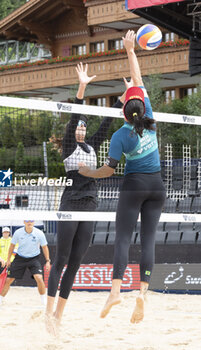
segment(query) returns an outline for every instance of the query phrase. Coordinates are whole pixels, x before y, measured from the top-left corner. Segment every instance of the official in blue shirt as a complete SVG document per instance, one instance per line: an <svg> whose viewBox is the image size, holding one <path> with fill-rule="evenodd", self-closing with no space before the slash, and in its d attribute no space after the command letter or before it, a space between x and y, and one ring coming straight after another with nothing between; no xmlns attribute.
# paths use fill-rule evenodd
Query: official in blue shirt
<svg viewBox="0 0 201 350"><path fill-rule="evenodd" d="M1 296L4 297L7 293L11 285L15 279L22 279L26 269L28 268L31 273L37 284L38 290L41 297L41 303L46 306L46 290L45 285L43 279L41 262L39 261L40 249L41 245L46 261L46 269L49 270L50 266L49 249L48 249L46 237L42 231L34 227L34 220L25 220L24 223L25 226L16 230L12 238L8 254L8 258L6 264L8 268L8 276L6 280L5 285L1 293ZM13 253L15 246L17 243L19 244L16 256L14 260L11 265L11 257Z"/></svg>
<svg viewBox="0 0 201 350"><path fill-rule="evenodd" d="M154 263L155 255L155 235L157 226L165 199L165 191L160 172L160 160L159 156L155 122L153 118L151 105L146 91L144 87L138 62L134 50L134 45L135 33L129 30L123 40L127 52L130 68L131 78L135 86L128 89L126 95L123 108L125 120L124 125L117 131L113 134L110 146L109 155L104 166L95 170L85 167L80 167L80 174L91 177L98 178L111 176L121 158L122 154L126 156L126 161L124 181L120 193L116 217L116 234L114 256L114 263L112 287L111 292L101 313L101 317L105 317L108 313L113 305L120 303L120 290L123 277L128 261L128 257L131 238L140 212L141 216L141 229L140 233L141 245L140 278L140 291L139 295L136 299L136 304L131 319L131 323L137 323L143 320L144 314L144 298L147 291Z"/></svg>

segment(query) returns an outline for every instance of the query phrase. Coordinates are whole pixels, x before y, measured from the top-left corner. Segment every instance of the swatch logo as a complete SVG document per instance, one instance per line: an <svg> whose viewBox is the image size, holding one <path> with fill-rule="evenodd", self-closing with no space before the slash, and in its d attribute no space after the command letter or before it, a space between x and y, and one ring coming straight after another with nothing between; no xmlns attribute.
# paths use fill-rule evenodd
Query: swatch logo
<svg viewBox="0 0 201 350"><path fill-rule="evenodd" d="M196 216L190 215L183 215L183 217L186 223L187 222L196 222Z"/></svg>
<svg viewBox="0 0 201 350"><path fill-rule="evenodd" d="M186 116L183 116L183 121L189 123L195 123L195 118Z"/></svg>
<svg viewBox="0 0 201 350"><path fill-rule="evenodd" d="M62 108L62 104L58 103L57 104L57 108L60 110Z"/></svg>
<svg viewBox="0 0 201 350"><path fill-rule="evenodd" d="M66 105L61 103L57 103L57 107L59 111L63 111L70 112L72 111L72 106L70 105Z"/></svg>
<svg viewBox="0 0 201 350"><path fill-rule="evenodd" d="M58 212L57 215L58 219L61 220L72 220L72 215L71 214L61 213Z"/></svg>
<svg viewBox="0 0 201 350"><path fill-rule="evenodd" d="M61 219L62 214L61 213L57 213L58 220L59 219Z"/></svg>

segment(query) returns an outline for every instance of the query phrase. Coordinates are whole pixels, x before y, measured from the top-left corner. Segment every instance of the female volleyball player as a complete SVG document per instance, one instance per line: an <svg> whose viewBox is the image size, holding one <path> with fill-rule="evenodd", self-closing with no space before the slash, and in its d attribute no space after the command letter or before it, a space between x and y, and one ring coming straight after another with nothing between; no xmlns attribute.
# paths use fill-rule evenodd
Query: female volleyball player
<svg viewBox="0 0 201 350"><path fill-rule="evenodd" d="M72 180L73 185L70 187L67 185L62 196L59 210L64 211L68 210L77 211L94 211L96 207L96 184L94 179L84 177L78 173L79 165L84 163L92 168L96 168L97 162L96 154L101 144L106 137L110 125L112 121L111 117L104 118L97 132L85 142L87 119L85 116L78 114L72 114L70 121L67 125L62 145L63 159L68 178ZM58 327L60 323L65 305L72 287L75 276L79 268L81 262L89 246L93 230L93 222L58 221L58 225L56 255L49 278L48 285L48 296L46 312L46 322L47 330L53 334L58 332ZM82 104L86 86L95 78L95 76L89 77L87 73L88 65L84 68L81 62L76 69L79 80L79 86L75 101L76 104ZM53 315L53 306L62 270L67 262L68 266L62 278L56 310ZM123 106L123 102L125 98L125 93L115 104L113 107L120 108Z"/></svg>
<svg viewBox="0 0 201 350"><path fill-rule="evenodd" d="M156 229L161 213L165 198L165 191L160 172L160 163L156 133L155 128L155 122L153 118L151 105L148 96L144 87L138 62L134 50L134 45L135 33L132 31L128 31L123 41L127 52L130 68L131 77L135 87L131 87L127 91L123 109L125 118L125 123L118 131L113 134L110 145L109 156L104 166L96 170L92 170L87 167L80 167L80 174L96 178L111 176L123 153L126 155L126 163L124 180L119 199L116 218L116 234L114 258L114 265L112 287L109 297L101 313L101 317L106 317L112 306L120 302L120 289L123 277L128 261L128 254L132 234L138 218L139 213L141 213L141 246L140 277L141 281L140 286L140 293L136 300L136 305L130 321L136 323L140 322L144 316L144 297L147 291L154 262L155 235Z"/></svg>

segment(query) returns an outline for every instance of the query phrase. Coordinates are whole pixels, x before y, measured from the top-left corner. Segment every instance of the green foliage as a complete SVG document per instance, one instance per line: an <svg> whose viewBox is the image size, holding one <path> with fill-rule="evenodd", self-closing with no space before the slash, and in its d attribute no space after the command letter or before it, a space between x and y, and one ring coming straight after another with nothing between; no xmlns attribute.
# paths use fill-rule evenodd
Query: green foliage
<svg viewBox="0 0 201 350"><path fill-rule="evenodd" d="M178 158L182 157L182 145L191 145L192 158L193 157L197 158L200 157L199 142L201 135L201 127L199 126L177 124L167 123L158 123L157 128L158 129L159 147L161 151L161 155L164 160L165 155L164 152L166 143L171 143L173 146L173 157ZM159 112L186 115L192 115L201 116L201 88L198 86L198 92L191 95L192 96L187 96L182 99L175 99L170 103L161 105L157 111Z"/></svg>
<svg viewBox="0 0 201 350"><path fill-rule="evenodd" d="M8 148L12 147L15 145L14 134L13 125L12 120L9 115L5 114L1 120L0 118L0 146L3 147L1 146Z"/></svg>
<svg viewBox="0 0 201 350"><path fill-rule="evenodd" d="M14 169L15 165L15 154L13 150L14 149L6 149L5 147L1 147L3 148L0 148L0 168L1 170L5 170L9 168Z"/></svg>
<svg viewBox="0 0 201 350"><path fill-rule="evenodd" d="M66 176L66 172L65 171L63 162L50 162L48 167L49 177L52 178L58 178Z"/></svg>
<svg viewBox="0 0 201 350"><path fill-rule="evenodd" d="M0 19L2 19L8 15L10 13L21 6L25 3L26 3L26 0L0 0Z"/></svg>
<svg viewBox="0 0 201 350"><path fill-rule="evenodd" d="M18 172L23 172L24 170L25 157L23 156L25 155L24 146L22 142L19 142L17 146L17 148L15 158L15 171Z"/></svg>
<svg viewBox="0 0 201 350"><path fill-rule="evenodd" d="M162 90L160 86L161 82L161 75L157 74L151 74L153 75L149 75L146 81L145 86L149 96L151 102L152 108L154 111L158 111L164 103L163 91Z"/></svg>
<svg viewBox="0 0 201 350"><path fill-rule="evenodd" d="M50 117L50 114L46 112L42 112L38 117L34 119L32 123L34 134L34 136L36 140L36 144L40 144L45 141L48 141L50 136L51 136L51 132L53 124L53 120L52 115Z"/></svg>

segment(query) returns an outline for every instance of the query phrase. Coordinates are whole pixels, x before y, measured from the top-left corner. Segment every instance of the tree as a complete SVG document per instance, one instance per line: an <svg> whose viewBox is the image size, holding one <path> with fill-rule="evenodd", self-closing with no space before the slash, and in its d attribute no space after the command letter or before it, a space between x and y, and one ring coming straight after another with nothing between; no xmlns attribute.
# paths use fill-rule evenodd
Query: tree
<svg viewBox="0 0 201 350"><path fill-rule="evenodd" d="M6 114L2 116L2 117L0 120L0 145L7 148L13 147L15 144L14 134L13 129L13 125L12 120L9 115Z"/></svg>
<svg viewBox="0 0 201 350"><path fill-rule="evenodd" d="M28 1L24 0L0 0L0 19L2 19L8 15L10 13L21 6Z"/></svg>
<svg viewBox="0 0 201 350"><path fill-rule="evenodd" d="M24 169L24 147L22 142L19 142L17 146L15 161L15 171L18 172L22 172Z"/></svg>

